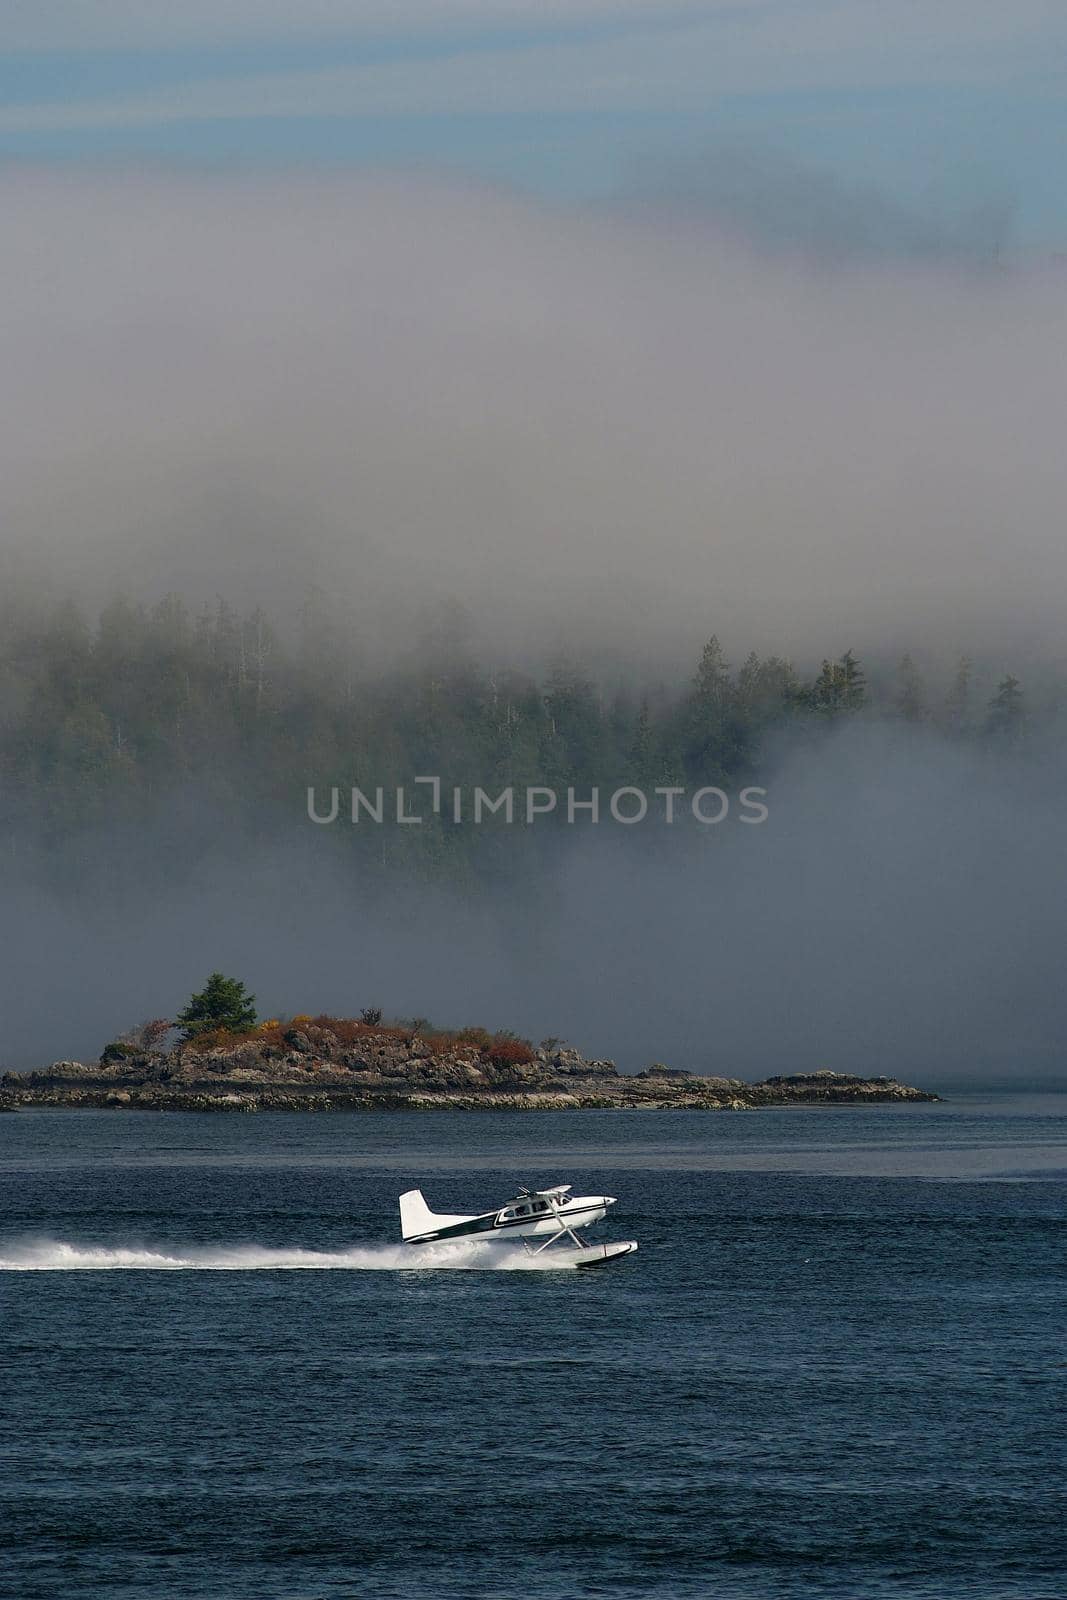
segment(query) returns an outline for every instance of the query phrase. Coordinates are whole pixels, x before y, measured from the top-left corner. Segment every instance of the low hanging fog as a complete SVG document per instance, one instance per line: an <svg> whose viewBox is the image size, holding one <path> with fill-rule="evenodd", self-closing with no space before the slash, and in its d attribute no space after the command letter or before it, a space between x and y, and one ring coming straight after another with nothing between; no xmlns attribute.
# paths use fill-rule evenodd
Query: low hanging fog
<svg viewBox="0 0 1067 1600"><path fill-rule="evenodd" d="M787 759L768 786L769 818L759 827L726 822L694 840L690 831L576 825L551 853L549 867L500 893L456 892L400 879L386 888L334 854L335 836L299 820L276 828L257 850L215 832L201 870L158 889L159 862L143 894L69 896L37 885L11 885L5 910L5 1059L35 1065L48 1054L85 1054L140 1016L172 1014L213 965L241 974L257 992L262 1013L326 1010L344 1014L370 1003L446 1025L481 1020L533 1036L562 1035L633 1070L653 1060L742 1077L818 1068L894 1073L939 1085L1048 1078L1058 1071L1067 1012L1061 979L1064 873L1063 768L997 777L983 758L954 749L936 736L854 726L833 735L828 749Z"/></svg>
<svg viewBox="0 0 1067 1600"><path fill-rule="evenodd" d="M98 598L116 584L152 598L173 587L198 600L221 592L294 608L309 582L346 595L354 626L390 639L426 596L459 595L493 652L539 652L577 638L583 652L686 663L714 626L732 647L822 653L825 642L945 635L951 649L973 646L975 630L1013 640L1056 627L1067 571L1061 525L1067 467L1061 442L1067 376L1061 358L1067 291L1063 268L984 269L963 258L924 266L890 255L862 261L823 259L745 244L739 234L683 227L678 214L570 215L478 189L381 180L11 174L2 179L5 242L2 337L5 425L0 440L6 566Z"/></svg>
<svg viewBox="0 0 1067 1600"><path fill-rule="evenodd" d="M118 591L150 604L168 592L267 610L285 630L311 587L329 595L370 673L414 649L429 603L460 600L482 661L537 669L564 652L601 676L684 685L712 631L736 665L750 649L791 656L803 672L850 647L884 671L906 649L943 665L967 651L989 683L1020 669L1044 699L1041 740L1010 762L882 717L840 727L817 746L768 750L769 821L759 828L570 828L507 893L426 879L366 880L332 831L308 823L301 788L251 836L202 800L202 868L167 867L168 827L147 818L101 836L100 851L152 861L143 893L125 875L67 888L13 842L4 873L1 1061L15 1066L94 1052L124 1024L173 1012L213 966L241 975L267 1013L380 1005L393 1012L564 1036L631 1069L652 1060L751 1077L815 1067L890 1072L937 1085L1047 1078L1058 1069L1067 1014L1058 968L1064 920L1064 766L1056 734L1066 573L1063 337L1067 282L1061 267L802 251L639 205L582 215L471 187L398 179L227 178L11 172L1 180L6 242L0 310L3 519L0 573L9 607L77 599L89 617Z"/></svg>

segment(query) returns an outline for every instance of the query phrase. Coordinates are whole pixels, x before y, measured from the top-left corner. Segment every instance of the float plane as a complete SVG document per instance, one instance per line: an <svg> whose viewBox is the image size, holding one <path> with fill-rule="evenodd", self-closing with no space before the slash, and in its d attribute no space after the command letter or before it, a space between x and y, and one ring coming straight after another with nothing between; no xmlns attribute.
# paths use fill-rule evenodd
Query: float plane
<svg viewBox="0 0 1067 1600"><path fill-rule="evenodd" d="M405 1243L420 1246L457 1241L488 1243L520 1241L530 1255L539 1255L553 1247L553 1264L563 1267L588 1267L600 1265L638 1250L637 1242L630 1240L591 1246L576 1231L603 1219L617 1200L607 1196L571 1196L569 1184L538 1190L520 1189L517 1196L491 1211L473 1215L436 1214L430 1211L420 1189L411 1190L399 1197L402 1238Z"/></svg>

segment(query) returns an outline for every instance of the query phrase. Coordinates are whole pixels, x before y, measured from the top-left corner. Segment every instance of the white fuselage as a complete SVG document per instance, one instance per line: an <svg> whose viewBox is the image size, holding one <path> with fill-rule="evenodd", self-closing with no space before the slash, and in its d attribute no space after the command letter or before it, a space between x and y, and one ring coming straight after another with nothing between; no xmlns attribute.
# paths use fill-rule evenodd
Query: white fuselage
<svg viewBox="0 0 1067 1600"><path fill-rule="evenodd" d="M522 1237L542 1235L558 1232L561 1226L577 1229L587 1227L605 1218L609 1207L616 1203L614 1197L600 1196L571 1196L563 1203L552 1204L535 1199L513 1202L495 1214L492 1229L492 1237Z"/></svg>
<svg viewBox="0 0 1067 1600"><path fill-rule="evenodd" d="M400 1199L402 1234L405 1242L419 1244L446 1240L467 1239L483 1242L554 1235L587 1227L605 1217L616 1198L607 1196L572 1196L554 1192L522 1195L493 1211L474 1215L439 1214L429 1211L420 1190L406 1192Z"/></svg>

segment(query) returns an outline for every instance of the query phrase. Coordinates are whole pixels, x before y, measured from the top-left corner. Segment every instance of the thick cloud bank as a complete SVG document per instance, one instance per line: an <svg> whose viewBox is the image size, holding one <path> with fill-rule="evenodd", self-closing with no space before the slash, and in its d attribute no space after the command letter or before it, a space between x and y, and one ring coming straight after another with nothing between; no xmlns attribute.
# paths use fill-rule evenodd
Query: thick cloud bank
<svg viewBox="0 0 1067 1600"><path fill-rule="evenodd" d="M373 181L8 174L2 185L5 243L0 341L6 419L0 442L6 556L92 594L117 584L153 595L170 585L209 599L217 589L285 606L312 581L347 599L355 625L389 634L429 596L463 597L495 651L555 647L561 639L672 661L685 659L714 626L734 651L751 646L807 652L943 632L947 648L972 647L977 631L1040 638L1057 616L1067 572L1061 522L1067 466L1061 440L1067 378L1062 361L1067 282L1058 277L880 264L823 269L646 221L563 215L479 190Z"/></svg>

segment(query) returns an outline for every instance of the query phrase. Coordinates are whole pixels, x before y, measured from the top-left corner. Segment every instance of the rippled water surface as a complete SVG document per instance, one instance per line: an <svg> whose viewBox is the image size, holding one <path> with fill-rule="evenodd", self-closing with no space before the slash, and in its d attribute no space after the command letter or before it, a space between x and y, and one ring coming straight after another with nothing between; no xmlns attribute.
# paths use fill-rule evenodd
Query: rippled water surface
<svg viewBox="0 0 1067 1600"><path fill-rule="evenodd" d="M162 1600L269 1600L650 1597L959 1597L964 1600L1062 1600L1066 1594L1065 1098L1049 1095L963 1099L942 1106L717 1114L342 1115L330 1117L24 1112L0 1118L0 1594L24 1600L149 1596ZM487 1210L521 1182L559 1182L620 1196L617 1214L593 1236L638 1238L640 1253L598 1272L526 1271L522 1260L457 1250L439 1272L397 1246L396 1194L417 1182L439 1210Z"/></svg>

